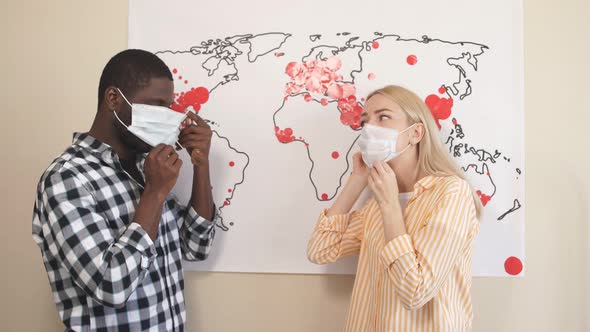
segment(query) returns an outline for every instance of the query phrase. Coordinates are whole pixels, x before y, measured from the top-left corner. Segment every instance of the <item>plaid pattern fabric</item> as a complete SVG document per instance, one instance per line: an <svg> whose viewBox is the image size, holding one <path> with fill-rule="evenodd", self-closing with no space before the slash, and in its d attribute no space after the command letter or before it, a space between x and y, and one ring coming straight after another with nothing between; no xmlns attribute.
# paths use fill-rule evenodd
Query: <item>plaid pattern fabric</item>
<svg viewBox="0 0 590 332"><path fill-rule="evenodd" d="M107 145L86 134L75 134L73 145L52 163L39 182L33 217L33 238L41 250L56 305L67 330L84 331L183 331L185 320L182 257L188 260L202 260L207 257L215 234L215 220L209 221L199 216L193 208L181 205L172 195L168 197L163 207L157 239L153 241L139 224L133 222L134 211L143 190L142 186L126 173L113 150ZM137 162L138 169L143 173L144 155Z"/></svg>

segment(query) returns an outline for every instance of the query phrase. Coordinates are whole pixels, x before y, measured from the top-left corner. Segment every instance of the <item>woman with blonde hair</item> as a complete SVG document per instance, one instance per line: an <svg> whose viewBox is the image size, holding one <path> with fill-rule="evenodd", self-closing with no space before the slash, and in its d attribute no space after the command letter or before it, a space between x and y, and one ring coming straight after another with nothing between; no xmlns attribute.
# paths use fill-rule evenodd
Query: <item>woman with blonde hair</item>
<svg viewBox="0 0 590 332"><path fill-rule="evenodd" d="M400 86L388 86L369 94L361 119L362 130L358 142L361 152L354 155L352 174L332 206L321 213L316 227L308 244L308 258L314 263L325 264L349 255L359 255L359 262L345 330L353 332L368 331L470 331L472 324L471 283L472 245L479 228L477 219L481 208L479 201L444 147L438 135L438 128L428 108L416 94ZM373 196L360 210L350 211L362 192L368 185Z"/></svg>

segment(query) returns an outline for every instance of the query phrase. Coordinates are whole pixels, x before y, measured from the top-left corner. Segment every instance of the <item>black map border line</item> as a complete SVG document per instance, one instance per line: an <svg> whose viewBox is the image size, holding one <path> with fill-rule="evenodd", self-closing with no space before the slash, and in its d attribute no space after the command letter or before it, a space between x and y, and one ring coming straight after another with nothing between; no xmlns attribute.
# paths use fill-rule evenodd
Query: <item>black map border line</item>
<svg viewBox="0 0 590 332"><path fill-rule="evenodd" d="M470 164L465 167L461 167L462 170L466 173L468 169L472 168L474 169L476 173L487 176L492 184L494 189L492 194L490 195L490 199L494 197L497 191L497 187L491 175L488 164L484 161L482 164L482 171L480 172L478 171L477 166L476 164ZM482 194L484 194L483 191Z"/></svg>
<svg viewBox="0 0 590 332"><path fill-rule="evenodd" d="M208 46L207 44L216 41L226 42L232 46L239 42L243 44L246 39L250 39L265 35L278 34L285 36L285 39L281 42L279 46L272 49L262 54L258 54L252 61L249 56L252 52L252 43L248 47L248 62L253 63L261 57L281 48L292 35L291 33L275 32L268 32L260 34L244 34L231 36L223 38L211 39L201 42L201 46ZM211 131L219 138L226 141L230 149L236 153L246 156L247 160L246 164L242 170L242 177L240 182L234 183L230 197L227 200L233 199L237 187L245 182L245 178L246 170L250 163L250 157L246 152L240 151L233 147L230 140L226 137L221 135L216 129ZM234 62L231 63L235 71L234 74L223 75L223 81L217 83L213 88L209 89L210 97L220 85L224 85L233 81L239 81L239 71ZM205 54L204 55L214 54L217 47L213 48L209 52L195 53L194 50L198 46L193 46L188 50L162 50L154 52L154 54L182 54L189 53L195 55ZM229 227L225 224L222 210L226 207L225 202L219 207L217 207L220 222L215 225L224 231L228 231ZM236 56L242 55L245 53L238 49ZM224 61L229 65L228 59L221 58L219 62ZM212 58L217 57L214 55L205 60L205 62ZM202 63L201 67L209 72L209 71ZM236 39L233 43L227 40ZM228 225L232 226L233 222ZM213 75L208 73L208 76Z"/></svg>
<svg viewBox="0 0 590 332"><path fill-rule="evenodd" d="M512 213L516 212L518 210L522 207L522 205L518 199L514 199L513 207L497 218L498 221L502 221L505 217Z"/></svg>
<svg viewBox="0 0 590 332"><path fill-rule="evenodd" d="M365 40L358 44L352 43L360 38L357 36L351 37L341 46L327 45L323 44L314 46L307 54L301 57L301 62L305 62L305 58L310 58L319 48L324 48L327 50L318 51L314 58L323 61L327 59L326 52L330 52L334 56L349 49L360 48L356 55L359 60L360 68L351 70L350 75L353 81L345 80L337 82L342 83L350 83L354 84L358 74L362 73L364 66L364 61L361 52L370 50L369 43L394 37L394 41L411 42L415 42L427 44L433 42L438 42L451 45L459 45L463 46L467 44L479 47L481 52L472 55L470 52L462 53L463 57L468 54L475 62L473 64L468 61L476 72L478 67L477 56L484 54L489 47L483 44L463 41L453 42L440 39L433 39L423 34L422 40L413 38L403 38L399 35L393 34L384 34L376 32L373 34L379 37L371 40ZM309 176L311 182L315 190L316 198L321 201L317 187L311 176L316 163L312 159L308 146L306 147L311 166ZM447 90L447 94L452 93L456 96L459 92L455 85L461 83L461 73L465 72L461 66L450 64L449 61L454 58L446 58L447 65L454 66L459 72L459 82L454 82L453 87L457 92ZM347 169L341 177L340 184L336 190L336 195L342 184L342 179L346 174L350 166L348 162L349 155L358 137L357 137L347 152ZM466 93L458 98L461 100L471 94L471 80L466 80L467 86ZM273 122L274 128L278 127L276 120L277 114L284 108L285 100L284 99L281 106L273 115ZM306 91L295 94L288 95L289 98L298 96L309 92ZM319 41L322 34L315 34L316 40L312 40L311 36L309 37L312 42ZM490 175L490 180L494 187L494 195L496 191L496 186ZM294 139L297 141L305 144L303 140ZM343 33L342 36L347 36L351 33ZM330 197L329 200L333 199L335 197ZM489 171L487 164L486 167Z"/></svg>
<svg viewBox="0 0 590 332"><path fill-rule="evenodd" d="M351 144L346 153L346 169L341 175L339 179L339 183L335 190L333 194L326 199L325 200L321 198L318 188L315 182L312 177L313 171L315 167L315 162L311 156L310 148L306 145L309 144L303 140L299 139L295 139L290 142L279 142L282 144L289 144L295 142L301 143L305 146L308 158L311 163L311 166L308 173L309 180L314 188L316 199L319 201L329 201L335 198L343 184L343 180L346 175L350 169L350 165L349 158L351 152L355 144L359 137L358 135ZM286 101L284 98L283 101L279 109L274 112L273 117L273 122L274 128L278 128L276 117L280 111L285 107ZM292 94L288 96L289 98L296 97L301 95L308 94L308 92L301 92L296 94ZM320 103L322 102L314 98L313 97L313 101ZM338 101L332 100L334 101L329 101L329 103L333 103Z"/></svg>
<svg viewBox="0 0 590 332"><path fill-rule="evenodd" d="M249 43L247 56L248 62L252 63L256 62L258 58L280 49L293 34L275 31L258 34L240 34L223 38L211 39L201 42L201 46L191 46L189 50L161 50L154 52L155 55L168 53L173 54L180 54L189 53L195 55L212 55L201 64L201 67L208 72L208 76L213 76L209 69L204 67L205 63L212 58L219 58L215 51L219 45L208 51L196 53L194 50L200 47L208 46L208 43L218 42L223 42L228 43L228 46L233 46L238 43L243 44L247 42L247 40L263 36L275 34L283 35L286 38L281 42L279 46L261 54L257 54L253 61L249 58L252 52L252 44L248 42ZM235 73L222 76L224 80L218 83L212 88L209 91L210 93L217 89L220 85L224 85L233 81L239 81L239 71L234 62L230 63L224 58L220 58L220 62L224 60L227 65L231 65L234 69ZM236 56L242 55L245 53L238 49ZM232 43L227 41L233 39L235 39ZM219 65L215 69L216 71L219 67Z"/></svg>
<svg viewBox="0 0 590 332"><path fill-rule="evenodd" d="M246 157L246 163L242 170L242 179L238 182L234 183L230 197L226 200L231 201L238 186L243 184L245 182L245 178L246 170L250 163L250 157L247 152L240 151L233 147L230 140L226 137L219 134L217 130L211 130L218 138L226 141L230 149L237 153ZM223 203L218 209L219 220L219 224L215 224L224 231L229 230L229 226L225 225L222 211L226 206Z"/></svg>

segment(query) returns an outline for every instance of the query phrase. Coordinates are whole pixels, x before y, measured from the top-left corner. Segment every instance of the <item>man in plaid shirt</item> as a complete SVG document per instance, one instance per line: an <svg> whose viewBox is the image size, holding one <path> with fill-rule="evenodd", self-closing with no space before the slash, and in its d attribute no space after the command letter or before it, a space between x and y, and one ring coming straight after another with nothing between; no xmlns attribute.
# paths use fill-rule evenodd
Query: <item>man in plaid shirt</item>
<svg viewBox="0 0 590 332"><path fill-rule="evenodd" d="M58 311L67 331L183 331L185 322L183 260L204 260L210 252L217 215L212 200L208 157L211 139L211 128L194 113L189 114L192 124L181 130L178 141L190 153L193 169L192 197L186 206L169 194L176 182L182 163L172 146L161 144L152 147L126 129L132 122L132 107L124 100L123 95L133 104L153 105L167 107L174 102L173 77L168 67L154 54L139 50L126 50L113 57L106 65L100 78L98 111L88 133L75 133L72 145L48 167L39 182L33 217L33 237L41 251Z"/></svg>

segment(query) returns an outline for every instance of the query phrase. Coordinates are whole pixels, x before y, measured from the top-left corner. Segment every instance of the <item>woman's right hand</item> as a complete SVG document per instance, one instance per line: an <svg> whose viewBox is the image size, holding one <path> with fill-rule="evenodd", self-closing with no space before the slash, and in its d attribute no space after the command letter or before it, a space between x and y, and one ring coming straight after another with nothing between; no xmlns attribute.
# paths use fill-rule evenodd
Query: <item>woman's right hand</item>
<svg viewBox="0 0 590 332"><path fill-rule="evenodd" d="M358 152L353 155L353 165L352 176L359 179L359 180L368 181L368 178L370 174L371 169L365 164L362 158L361 152Z"/></svg>

